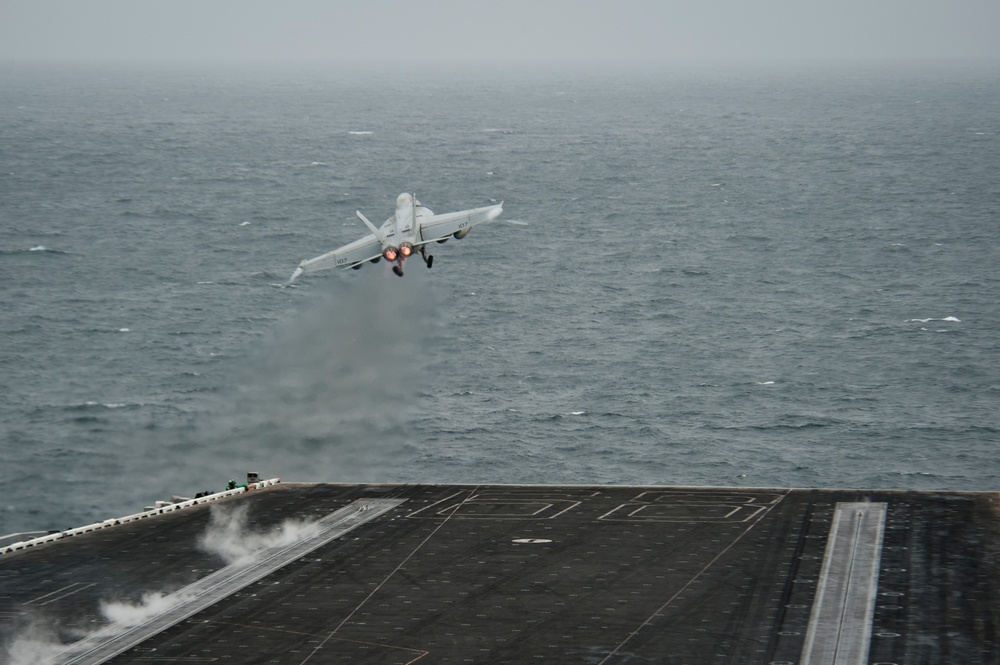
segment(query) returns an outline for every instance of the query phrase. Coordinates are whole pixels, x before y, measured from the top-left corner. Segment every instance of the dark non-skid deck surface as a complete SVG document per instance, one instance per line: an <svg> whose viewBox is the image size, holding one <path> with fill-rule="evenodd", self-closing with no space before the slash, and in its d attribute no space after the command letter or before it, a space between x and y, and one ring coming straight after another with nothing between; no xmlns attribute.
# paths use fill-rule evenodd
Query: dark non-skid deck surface
<svg viewBox="0 0 1000 665"><path fill-rule="evenodd" d="M366 501L387 510L301 555L297 552L213 604L188 615L105 661L113 663L518 663L833 663L828 655L804 651L816 598L837 585L822 577L836 507L856 502L885 505L875 559L849 537L844 551L877 566L865 663L1000 663L997 558L1000 548L996 494L642 487L483 486L389 486L285 484L222 501L74 537L0 557L0 624L9 660L29 643L79 640L108 625L100 605L192 589L227 563L197 545L210 526L210 512L245 506L250 532L275 532L286 521L317 520L348 506L362 516ZM843 584L858 606L867 606L865 585ZM812 627L830 637L831 626Z"/></svg>

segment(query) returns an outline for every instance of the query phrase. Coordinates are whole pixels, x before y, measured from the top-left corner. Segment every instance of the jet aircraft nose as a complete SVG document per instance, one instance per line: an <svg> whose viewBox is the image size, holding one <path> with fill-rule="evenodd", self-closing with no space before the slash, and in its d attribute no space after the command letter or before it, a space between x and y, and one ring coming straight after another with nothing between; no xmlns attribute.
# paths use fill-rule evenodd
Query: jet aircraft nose
<svg viewBox="0 0 1000 665"><path fill-rule="evenodd" d="M397 198L396 205L397 208L404 206L410 205L412 201L412 196L408 193L404 193L399 194Z"/></svg>

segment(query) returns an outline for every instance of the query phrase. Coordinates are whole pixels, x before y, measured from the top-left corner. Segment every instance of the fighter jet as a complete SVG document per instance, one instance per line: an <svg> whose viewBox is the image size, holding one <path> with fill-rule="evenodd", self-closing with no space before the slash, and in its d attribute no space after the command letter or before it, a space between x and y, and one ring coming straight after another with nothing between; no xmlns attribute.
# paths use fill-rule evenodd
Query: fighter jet
<svg viewBox="0 0 1000 665"><path fill-rule="evenodd" d="M434 242L443 243L452 237L460 239L465 237L475 225L494 220L502 213L503 202L489 206L436 215L408 193L402 193L397 197L395 213L378 228L359 210L355 213L371 233L355 241L314 258L302 261L292 274L289 285L303 274L337 267L358 269L367 262L377 263L383 259L393 264L392 271L399 276L403 276L403 262L415 252L420 254L428 268L432 266L433 256L427 253L427 244Z"/></svg>

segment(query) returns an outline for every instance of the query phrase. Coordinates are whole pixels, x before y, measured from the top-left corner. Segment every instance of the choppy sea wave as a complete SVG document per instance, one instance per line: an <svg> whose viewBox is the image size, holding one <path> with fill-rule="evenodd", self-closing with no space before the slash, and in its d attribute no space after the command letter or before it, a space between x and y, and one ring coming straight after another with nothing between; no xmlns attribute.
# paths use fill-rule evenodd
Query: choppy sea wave
<svg viewBox="0 0 1000 665"><path fill-rule="evenodd" d="M649 72L616 77L546 74L398 79L315 70L272 73L10 68L0 71L4 150L0 157L0 442L6 486L0 504L0 532L66 527L133 511L157 498L218 488L247 471L305 481L652 483L711 485L996 489L1000 382L997 139L1000 72L979 68L897 70L859 67L850 70ZM400 191L411 191L438 213L505 200L502 220L434 249L434 270L411 265L402 281L381 266L314 276L283 288L296 263L365 233L353 210L388 216Z"/></svg>

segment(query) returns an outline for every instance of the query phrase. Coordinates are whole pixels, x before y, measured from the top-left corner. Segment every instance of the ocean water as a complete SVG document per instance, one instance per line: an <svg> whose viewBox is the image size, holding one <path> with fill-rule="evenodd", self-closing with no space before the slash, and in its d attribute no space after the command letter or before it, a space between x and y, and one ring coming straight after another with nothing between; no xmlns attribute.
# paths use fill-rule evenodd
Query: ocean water
<svg viewBox="0 0 1000 665"><path fill-rule="evenodd" d="M218 488L250 471L290 481L585 483L997 490L1000 419L1000 68L978 65L694 69L607 73L575 71L445 73L298 69L89 68L7 65L0 74L0 532L65 528L138 510L158 499ZM353 210L384 220L404 190L438 213L505 200L502 219L435 248L433 271L413 260L400 280L383 265L315 275L283 288L296 263L363 235Z"/></svg>

